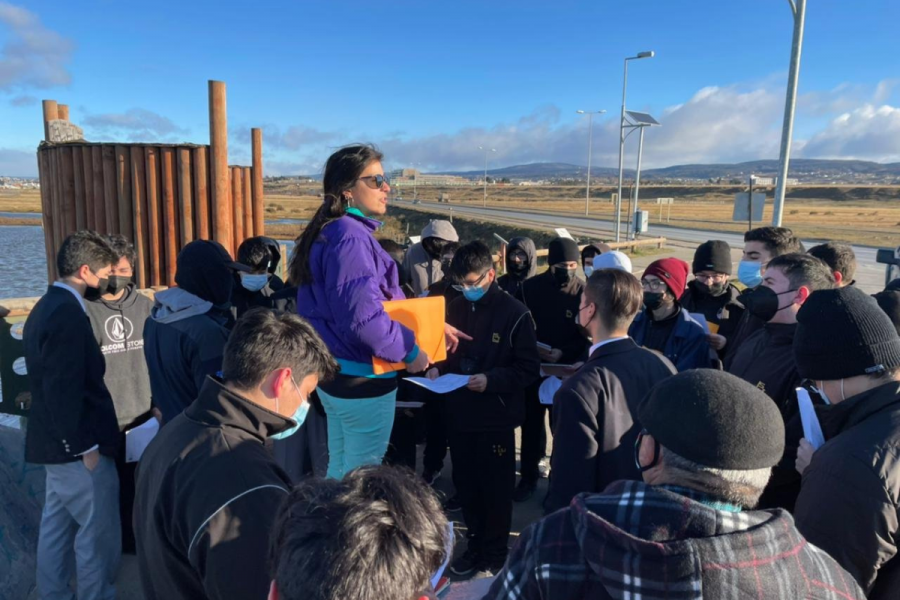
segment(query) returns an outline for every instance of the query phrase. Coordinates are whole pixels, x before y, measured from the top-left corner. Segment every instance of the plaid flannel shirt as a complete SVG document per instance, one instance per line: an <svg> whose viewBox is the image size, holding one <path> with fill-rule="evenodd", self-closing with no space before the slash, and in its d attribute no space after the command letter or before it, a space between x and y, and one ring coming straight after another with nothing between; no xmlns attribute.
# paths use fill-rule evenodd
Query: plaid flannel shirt
<svg viewBox="0 0 900 600"><path fill-rule="evenodd" d="M797 531L790 515L784 511L743 511L684 488L651 487L641 482L623 481L612 483L602 494L579 494L568 508L556 512L523 531L503 570L484 599L628 599L639 600L726 599L864 599L864 595L851 576L824 552L808 543Z"/></svg>

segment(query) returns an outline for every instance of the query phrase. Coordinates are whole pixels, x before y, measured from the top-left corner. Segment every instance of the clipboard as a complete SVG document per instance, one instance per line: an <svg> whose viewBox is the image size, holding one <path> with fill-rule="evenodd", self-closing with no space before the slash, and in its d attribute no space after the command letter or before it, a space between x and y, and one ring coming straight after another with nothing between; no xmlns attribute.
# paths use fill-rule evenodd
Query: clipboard
<svg viewBox="0 0 900 600"><path fill-rule="evenodd" d="M440 296L383 302L384 309L390 318L410 329L415 333L417 344L421 350L427 353L432 362L439 362L447 359L445 336L445 297ZM402 370L406 368L406 363L390 363L381 359L373 357L373 374L379 375Z"/></svg>

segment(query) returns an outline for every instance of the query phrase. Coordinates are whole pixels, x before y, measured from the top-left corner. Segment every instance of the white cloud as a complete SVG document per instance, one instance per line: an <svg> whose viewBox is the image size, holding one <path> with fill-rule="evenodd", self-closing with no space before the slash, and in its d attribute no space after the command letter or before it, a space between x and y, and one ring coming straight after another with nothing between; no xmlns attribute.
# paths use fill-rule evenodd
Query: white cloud
<svg viewBox="0 0 900 600"><path fill-rule="evenodd" d="M6 43L0 50L0 90L9 91L18 88L47 88L70 84L71 76L66 66L70 59L74 46L72 42L59 34L44 27L36 15L23 8L4 2L0 2L0 24L5 25L9 33Z"/></svg>
<svg viewBox="0 0 900 600"><path fill-rule="evenodd" d="M900 162L900 108L887 105L878 106L867 104L852 111L844 113L831 121L825 129L812 136L802 147L801 153L805 157L855 159L873 160L881 162Z"/></svg>
<svg viewBox="0 0 900 600"><path fill-rule="evenodd" d="M121 113L111 113L87 116L82 121L88 140L96 137L110 136L123 138L129 141L145 142L152 141L180 141L179 137L188 134L188 129L180 127L168 118L151 111L140 108L133 108Z"/></svg>

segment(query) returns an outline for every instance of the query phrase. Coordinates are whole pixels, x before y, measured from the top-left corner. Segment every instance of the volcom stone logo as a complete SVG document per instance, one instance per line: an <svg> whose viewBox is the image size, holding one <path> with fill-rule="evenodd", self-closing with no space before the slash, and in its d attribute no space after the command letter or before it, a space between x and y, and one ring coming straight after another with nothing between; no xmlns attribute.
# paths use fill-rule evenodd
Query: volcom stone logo
<svg viewBox="0 0 900 600"><path fill-rule="evenodd" d="M114 315L106 320L105 325L105 329L107 337L111 342L120 343L128 339L133 335L134 329L132 322L128 318L121 315Z"/></svg>

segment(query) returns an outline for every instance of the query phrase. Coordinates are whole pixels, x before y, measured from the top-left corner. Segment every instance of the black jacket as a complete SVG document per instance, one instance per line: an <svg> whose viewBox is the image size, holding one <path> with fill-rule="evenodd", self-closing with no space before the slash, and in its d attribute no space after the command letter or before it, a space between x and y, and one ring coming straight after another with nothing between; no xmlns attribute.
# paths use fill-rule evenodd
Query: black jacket
<svg viewBox="0 0 900 600"><path fill-rule="evenodd" d="M134 518L140 576L145 598L149 600L242 599L266 598L270 580L267 562L270 530L278 508L288 493L291 483L288 476L277 464L265 444L267 438L288 428L293 422L226 389L219 381L208 378L195 402L162 429L146 450L138 466Z"/></svg>
<svg viewBox="0 0 900 600"><path fill-rule="evenodd" d="M786 423L797 413L797 407L795 390L801 381L794 359L792 344L797 324L782 324L766 323L763 328L747 339L737 353L727 371L756 386L776 402Z"/></svg>
<svg viewBox="0 0 900 600"><path fill-rule="evenodd" d="M742 291L733 284L729 283L724 293L719 296L711 296L702 292L698 288L696 280L692 280L688 284L686 289L680 300L682 307L690 313L696 313L703 314L708 322L715 325L719 328L714 332L728 339L734 336L741 318L745 311L744 307L737 299ZM723 357L728 348L727 344L719 354Z"/></svg>
<svg viewBox="0 0 900 600"><path fill-rule="evenodd" d="M153 305L151 300L137 291L133 283L128 285L124 295L118 300L105 300L101 298L86 303L95 338L100 346L106 362L105 382L114 401L119 428L123 431L146 420L151 407L151 391L147 366L144 354L144 323L149 316Z"/></svg>
<svg viewBox="0 0 900 600"><path fill-rule="evenodd" d="M725 371L728 371L738 351L746 340L756 332L763 328L766 322L750 313L750 311L745 309L739 319L730 336L725 336L727 340L723 359ZM757 288L743 291L744 295L752 294Z"/></svg>
<svg viewBox="0 0 900 600"><path fill-rule="evenodd" d="M266 285L260 290L256 292L252 292L243 287L239 279L239 275L235 274L236 280L233 287L231 299L231 306L232 314L235 320L241 317L244 313L253 308L261 307L266 308L275 308L274 295L284 288L284 284L278 276L272 275Z"/></svg>
<svg viewBox="0 0 900 600"><path fill-rule="evenodd" d="M900 382L891 382L831 406L816 408L827 443L818 449L804 475L795 510L796 527L809 541L827 552L858 581L870 600L896 599L900 590L900 491Z"/></svg>
<svg viewBox="0 0 900 600"><path fill-rule="evenodd" d="M461 340L457 349L440 367L440 372L467 375L486 374L488 388L482 393L476 393L464 387L448 394L447 401L443 403L449 430L469 432L512 429L522 424L525 416L524 389L539 377L540 361L538 356L533 322L527 308L521 303L502 291L495 283L481 299L473 303L462 297L452 302L448 309L447 323L471 335L472 341Z"/></svg>
<svg viewBox="0 0 900 600"><path fill-rule="evenodd" d="M534 319L538 341L563 352L558 364L572 364L580 360L589 344L575 321L584 285L583 281L575 276L564 288L559 286L551 270L545 272L525 281L522 289L523 301L531 312Z"/></svg>
<svg viewBox="0 0 900 600"><path fill-rule="evenodd" d="M215 375L221 370L224 347L229 335L223 314L216 311L212 304L179 288L171 288L156 294L156 303L144 327L145 355L150 376L153 403L162 413L165 424L175 418L196 398L208 375Z"/></svg>
<svg viewBox="0 0 900 600"><path fill-rule="evenodd" d="M295 314L297 314L297 287L292 286L290 287L285 287L274 294L271 297L273 304L273 308Z"/></svg>
<svg viewBox="0 0 900 600"><path fill-rule="evenodd" d="M53 464L79 461L79 455L98 445L102 454L115 457L119 433L113 401L104 382L105 362L99 346L94 338L89 319L78 300L69 290L50 285L47 292L35 305L25 323L23 340L31 400L26 437L25 460L31 464Z"/></svg>
<svg viewBox="0 0 900 600"><path fill-rule="evenodd" d="M634 462L634 445L641 427L636 420L637 406L653 386L677 372L670 361L657 353L640 347L630 338L606 343L595 351L577 373L565 380L553 400L553 436L554 442L551 464L553 475L544 505L548 513L569 505L575 495L582 492L601 493L609 483L621 479L640 480L641 476Z"/></svg>

